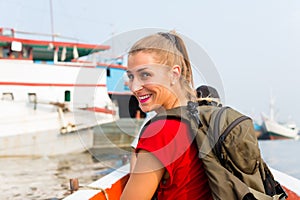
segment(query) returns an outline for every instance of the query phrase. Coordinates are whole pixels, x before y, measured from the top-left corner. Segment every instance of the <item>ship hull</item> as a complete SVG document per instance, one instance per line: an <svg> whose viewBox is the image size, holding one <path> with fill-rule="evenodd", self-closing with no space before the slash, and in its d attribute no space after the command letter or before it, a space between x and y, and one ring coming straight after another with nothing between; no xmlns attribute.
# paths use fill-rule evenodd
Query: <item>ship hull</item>
<svg viewBox="0 0 300 200"><path fill-rule="evenodd" d="M268 119L264 119L262 126L263 131L266 136L268 136L268 138L272 140L281 139L297 139L298 135L298 130L296 129L292 129L280 124L279 124L273 120Z"/></svg>

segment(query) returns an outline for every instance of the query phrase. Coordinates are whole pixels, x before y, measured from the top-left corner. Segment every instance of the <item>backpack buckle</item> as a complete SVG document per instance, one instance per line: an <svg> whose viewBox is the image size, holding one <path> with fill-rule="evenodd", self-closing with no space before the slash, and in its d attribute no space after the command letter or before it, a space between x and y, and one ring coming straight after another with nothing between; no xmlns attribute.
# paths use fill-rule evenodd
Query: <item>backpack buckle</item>
<svg viewBox="0 0 300 200"><path fill-rule="evenodd" d="M193 118L197 125L198 129L202 127L202 124L200 120L199 115L197 108L198 107L198 103L190 101L188 101L187 106L187 110L189 111L189 115Z"/></svg>

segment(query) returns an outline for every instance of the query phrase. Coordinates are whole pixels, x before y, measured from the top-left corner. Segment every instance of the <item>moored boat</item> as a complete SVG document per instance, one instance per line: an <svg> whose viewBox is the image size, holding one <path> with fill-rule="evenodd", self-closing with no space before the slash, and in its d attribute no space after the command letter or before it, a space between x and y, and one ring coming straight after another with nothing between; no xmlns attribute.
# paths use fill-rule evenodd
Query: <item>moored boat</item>
<svg viewBox="0 0 300 200"><path fill-rule="evenodd" d="M297 128L294 124L280 124L273 119L267 118L268 117L263 117L262 129L264 134L264 137L272 140L279 139L298 139L299 136L298 135L299 130Z"/></svg>
<svg viewBox="0 0 300 200"><path fill-rule="evenodd" d="M273 140L278 139L298 139L298 134L299 130L296 125L296 124L291 122L289 123L279 123L275 118L275 109L274 100L275 99L271 98L270 103L270 113L268 117L264 114L262 114L262 124L261 126L262 130L262 134L261 138L264 139L269 139Z"/></svg>
<svg viewBox="0 0 300 200"><path fill-rule="evenodd" d="M0 28L0 93L1 97L0 104L0 108L2 116L0 116L0 157L15 156L48 156L62 154L81 152L93 146L93 127L102 124L112 122L119 118L117 107L114 105L109 97L107 89L107 66L99 67L97 63L89 62L85 63L79 62L79 58L85 56L95 53L108 50L110 47L106 45L101 45L87 44L75 42L63 42L51 40L38 40L19 38L15 37L15 31L11 29Z"/></svg>

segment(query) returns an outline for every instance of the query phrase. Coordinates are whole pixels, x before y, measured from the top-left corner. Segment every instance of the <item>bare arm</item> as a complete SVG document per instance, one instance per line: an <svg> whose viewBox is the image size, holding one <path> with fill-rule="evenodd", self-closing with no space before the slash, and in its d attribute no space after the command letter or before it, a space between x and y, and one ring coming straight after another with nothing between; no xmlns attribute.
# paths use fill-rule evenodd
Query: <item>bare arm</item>
<svg viewBox="0 0 300 200"><path fill-rule="evenodd" d="M165 171L165 169L162 164L154 155L147 151L141 150L138 154L135 166L125 187L120 200L142 200L151 199L154 194L159 183Z"/></svg>
<svg viewBox="0 0 300 200"><path fill-rule="evenodd" d="M136 163L137 158L137 154L136 154L134 149L133 148L131 153L130 160L130 173L132 173L135 165Z"/></svg>

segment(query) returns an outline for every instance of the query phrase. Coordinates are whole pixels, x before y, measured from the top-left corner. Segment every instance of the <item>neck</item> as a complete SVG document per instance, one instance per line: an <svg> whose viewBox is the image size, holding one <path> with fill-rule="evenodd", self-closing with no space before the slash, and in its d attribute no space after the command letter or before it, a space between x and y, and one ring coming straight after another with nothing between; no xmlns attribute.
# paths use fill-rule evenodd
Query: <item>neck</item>
<svg viewBox="0 0 300 200"><path fill-rule="evenodd" d="M166 103L156 110L154 110L158 113L165 112L163 111L171 109L182 106L186 106L188 101L185 97L181 97L174 99L173 102L170 98L170 101L166 102Z"/></svg>

